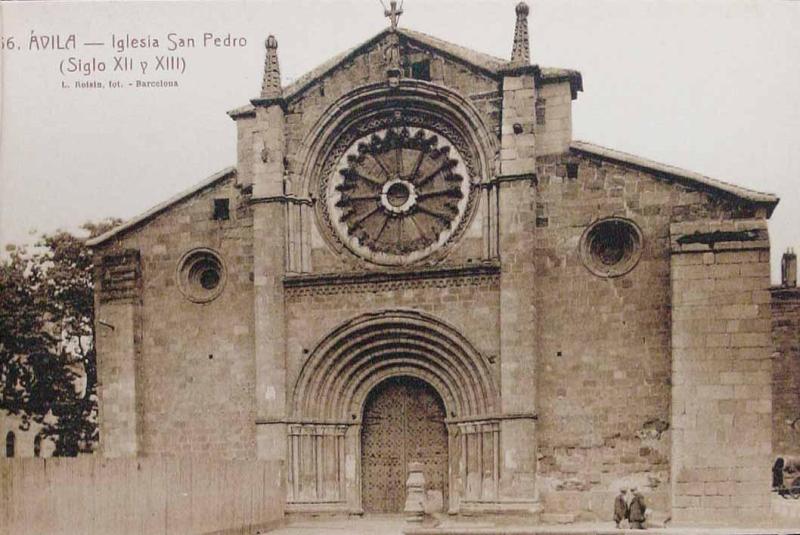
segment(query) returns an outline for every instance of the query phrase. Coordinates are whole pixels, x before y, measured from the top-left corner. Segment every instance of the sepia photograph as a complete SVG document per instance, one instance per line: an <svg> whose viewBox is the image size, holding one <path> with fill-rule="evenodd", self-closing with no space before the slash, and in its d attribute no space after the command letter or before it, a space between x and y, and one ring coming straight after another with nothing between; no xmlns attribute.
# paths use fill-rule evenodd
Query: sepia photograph
<svg viewBox="0 0 800 535"><path fill-rule="evenodd" d="M0 535L605 535L643 530L666 535L800 535L800 299L795 248L800 246L800 2L793 0L101 0L0 2L0 441Z"/></svg>

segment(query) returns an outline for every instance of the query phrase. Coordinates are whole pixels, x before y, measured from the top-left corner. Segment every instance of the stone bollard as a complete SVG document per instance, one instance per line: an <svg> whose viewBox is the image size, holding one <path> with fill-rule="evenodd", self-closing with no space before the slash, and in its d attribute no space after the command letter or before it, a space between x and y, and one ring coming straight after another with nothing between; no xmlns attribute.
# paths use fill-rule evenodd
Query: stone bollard
<svg viewBox="0 0 800 535"><path fill-rule="evenodd" d="M411 461L408 466L408 477L406 483L406 492L407 494L404 511L409 522L420 522L424 519L425 503L425 480L422 463Z"/></svg>

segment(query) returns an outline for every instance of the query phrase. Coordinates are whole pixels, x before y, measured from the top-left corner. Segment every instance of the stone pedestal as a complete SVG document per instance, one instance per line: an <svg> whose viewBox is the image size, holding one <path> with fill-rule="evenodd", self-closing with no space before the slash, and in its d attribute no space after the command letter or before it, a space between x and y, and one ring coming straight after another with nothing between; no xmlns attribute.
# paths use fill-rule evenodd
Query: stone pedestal
<svg viewBox="0 0 800 535"><path fill-rule="evenodd" d="M408 466L408 477L406 481L406 498L404 510L406 517L409 522L420 522L423 520L425 511L425 479L423 471L423 464L418 462L410 462Z"/></svg>

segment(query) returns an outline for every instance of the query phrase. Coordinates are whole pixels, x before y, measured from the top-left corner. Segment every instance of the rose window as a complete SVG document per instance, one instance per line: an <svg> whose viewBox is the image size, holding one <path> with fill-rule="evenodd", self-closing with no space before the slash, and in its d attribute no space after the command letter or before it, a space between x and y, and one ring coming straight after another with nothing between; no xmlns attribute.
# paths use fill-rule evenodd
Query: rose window
<svg viewBox="0 0 800 535"><path fill-rule="evenodd" d="M328 183L327 202L332 225L340 240L353 252L375 263L386 265L399 265L422 259L443 245L452 235L465 216L470 190L469 176L461 155L445 137L427 129L402 127L386 129L357 139L342 155Z"/></svg>
<svg viewBox="0 0 800 535"><path fill-rule="evenodd" d="M588 269L596 275L606 277L614 277L626 274L636 265L641 255L643 238L640 230L633 222L620 218L607 218L594 223L585 231L581 240L580 251L581 258Z"/></svg>
<svg viewBox="0 0 800 535"><path fill-rule="evenodd" d="M221 258L216 252L205 248L198 248L185 254L179 262L177 271L178 287L189 300L199 304L211 301L221 294L225 281L225 269Z"/></svg>

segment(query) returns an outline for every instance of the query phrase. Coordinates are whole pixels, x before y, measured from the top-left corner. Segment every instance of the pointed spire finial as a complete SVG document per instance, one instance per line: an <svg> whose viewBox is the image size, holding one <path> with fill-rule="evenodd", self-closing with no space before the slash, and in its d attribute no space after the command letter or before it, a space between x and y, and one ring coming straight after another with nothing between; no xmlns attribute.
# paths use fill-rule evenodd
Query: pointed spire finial
<svg viewBox="0 0 800 535"><path fill-rule="evenodd" d="M527 17L529 13L529 6L522 0L516 7L516 22L511 61L515 66L530 65L530 49Z"/></svg>
<svg viewBox="0 0 800 535"><path fill-rule="evenodd" d="M277 98L282 96L281 80L277 52L278 43L275 36L271 35L265 40L266 54L261 95L262 98Z"/></svg>

